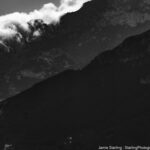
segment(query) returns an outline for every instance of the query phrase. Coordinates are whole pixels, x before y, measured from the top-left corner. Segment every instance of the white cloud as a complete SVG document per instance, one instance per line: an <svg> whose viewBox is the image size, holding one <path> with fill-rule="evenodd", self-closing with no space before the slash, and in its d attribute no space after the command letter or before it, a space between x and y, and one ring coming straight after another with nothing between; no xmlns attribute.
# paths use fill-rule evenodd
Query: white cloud
<svg viewBox="0 0 150 150"><path fill-rule="evenodd" d="M59 7L58 7L52 3L44 4L42 8L39 10L35 10L31 12L27 13L21 12L16 12L2 16L0 16L0 39L1 43L10 39L16 37L16 35L20 38L22 38L24 34L30 34L29 22L32 21L39 19L43 21L43 23L47 24L47 25L60 23L59 22L60 20L62 16L63 16L67 13L70 13L78 11L83 5L85 3L92 0L61 0L61 3ZM32 35L36 35L37 31L34 31L36 32L36 33ZM18 40L16 41L20 41L22 40Z"/></svg>

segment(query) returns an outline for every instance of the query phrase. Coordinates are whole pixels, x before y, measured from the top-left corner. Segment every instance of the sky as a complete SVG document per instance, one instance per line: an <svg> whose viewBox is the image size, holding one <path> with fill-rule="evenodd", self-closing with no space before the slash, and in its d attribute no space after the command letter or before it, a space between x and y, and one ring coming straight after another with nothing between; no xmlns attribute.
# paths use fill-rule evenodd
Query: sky
<svg viewBox="0 0 150 150"><path fill-rule="evenodd" d="M51 2L56 3L54 4L58 5L60 0L0 0L0 16L3 15L17 11L22 12L29 12L34 10L35 9L40 9L43 5L43 4Z"/></svg>

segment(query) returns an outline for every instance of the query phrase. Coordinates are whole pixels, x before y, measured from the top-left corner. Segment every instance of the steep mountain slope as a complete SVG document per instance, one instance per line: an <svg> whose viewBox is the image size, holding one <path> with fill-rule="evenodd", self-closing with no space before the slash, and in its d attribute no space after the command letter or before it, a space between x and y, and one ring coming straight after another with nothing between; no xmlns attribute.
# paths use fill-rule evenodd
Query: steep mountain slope
<svg viewBox="0 0 150 150"><path fill-rule="evenodd" d="M2 144L12 144L15 150L18 149L24 150L37 149L37 147L42 150L45 149L55 149L59 150L63 149L67 150L78 149L86 150L89 149L97 149L101 145L145 145L149 144L150 134L150 120L149 116L150 112L150 63L150 30L142 34L128 38L124 42L114 49L103 53L95 58L90 64L80 71L73 71L69 70L55 76L44 81L30 89L16 96L9 99L2 104L2 108L0 124L0 132Z"/></svg>
<svg viewBox="0 0 150 150"><path fill-rule="evenodd" d="M3 100L9 97L21 92L35 84L67 69L72 69L81 68L88 64L94 57L100 53L109 49L112 49L122 42L125 38L145 31L150 28L150 11L149 13L150 7L148 1L134 0L132 1L128 0L124 1L120 0L94 0L85 4L79 11L65 15L61 20L59 24L47 26L40 20L35 20L33 24L35 28L31 27L34 30L39 30L43 33L41 37L37 39L34 39L30 37L26 38L26 34L24 37L21 45L14 43L15 39L8 41L4 44L0 42L0 100Z"/></svg>

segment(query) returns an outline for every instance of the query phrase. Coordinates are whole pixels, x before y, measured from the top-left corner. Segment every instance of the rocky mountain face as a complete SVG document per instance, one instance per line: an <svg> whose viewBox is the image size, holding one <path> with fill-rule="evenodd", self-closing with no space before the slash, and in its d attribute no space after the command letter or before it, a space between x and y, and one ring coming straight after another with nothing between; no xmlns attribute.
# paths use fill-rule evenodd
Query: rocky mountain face
<svg viewBox="0 0 150 150"><path fill-rule="evenodd" d="M21 46L17 44L12 40L5 43L7 47L4 44L0 43L0 101L12 96L25 90L31 87L35 84L57 74L67 69L71 69L82 68L90 62L94 57L103 52L109 49L112 49L118 45L127 37L137 34L141 33L149 29L150 23L150 14L149 10L150 6L148 0L110 0L94 0L85 4L78 12L68 14L61 18L60 24L47 26L41 20L37 20L29 22L32 31L39 30L42 34L41 38L34 39L24 33L23 41Z"/></svg>
<svg viewBox="0 0 150 150"><path fill-rule="evenodd" d="M95 150L99 148L103 145L148 145L150 137L150 100L150 50L150 30L141 34L127 38L124 42L112 50L104 52L98 56L88 65L84 69L75 71L69 70L63 72L36 85L24 92L18 95L8 99L1 104L0 135L1 146L7 148L15 150L34 150L38 149L43 150L47 150L51 149L58 150L74 150L78 149L85 150Z"/></svg>
<svg viewBox="0 0 150 150"><path fill-rule="evenodd" d="M55 48L48 50L48 49L44 51L40 50L40 52L36 52L32 54L31 53L27 53L23 55L18 55L12 54L14 56L10 56L11 54L10 54L1 60L0 67L1 67L0 76L1 76L0 83L0 100L2 101L7 98L19 93L29 88L36 83L37 83L48 78L57 74L65 70L73 67L75 63L74 62L70 56L62 51L63 50L56 48ZM35 51L37 50L36 48Z"/></svg>
<svg viewBox="0 0 150 150"><path fill-rule="evenodd" d="M17 94L33 86L34 84L53 76L67 69L76 69L79 65L80 67L80 63L74 59L74 55L68 52L69 51L75 52L77 48L78 51L84 49L82 46L82 42L85 41L85 37L89 38L90 34L86 35L87 31L92 28L92 24L95 23L96 19L91 20L91 23L86 24L88 14L85 13L93 13L90 15L94 15L94 14L99 11L95 9L95 1L94 3L94 7L91 7L89 3L84 6L84 9L74 14L70 13L63 17L60 24L47 26L42 20L36 20L29 22L30 29L33 33L36 31L40 31L41 35L39 38L34 39L32 33L29 36L27 33L23 33L22 45L15 42L16 37L14 40L7 41L5 42L6 46L0 42L0 69L1 67L0 74L0 101L2 101L9 97ZM82 19L85 14L85 20Z"/></svg>

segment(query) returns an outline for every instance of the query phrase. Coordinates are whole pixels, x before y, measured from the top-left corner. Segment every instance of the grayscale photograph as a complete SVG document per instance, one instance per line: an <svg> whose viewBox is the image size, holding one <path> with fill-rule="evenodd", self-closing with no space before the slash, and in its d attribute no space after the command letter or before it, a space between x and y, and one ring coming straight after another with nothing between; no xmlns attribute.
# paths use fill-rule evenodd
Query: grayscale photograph
<svg viewBox="0 0 150 150"><path fill-rule="evenodd" d="M150 0L0 0L0 150L150 150Z"/></svg>

